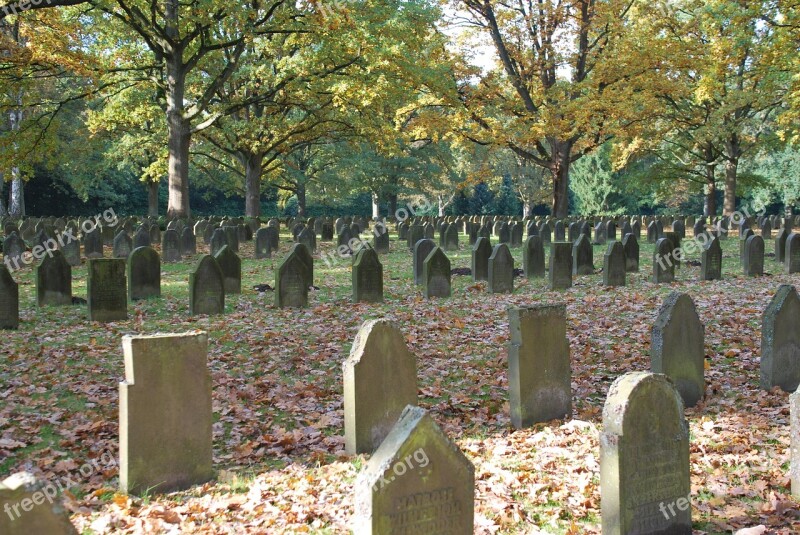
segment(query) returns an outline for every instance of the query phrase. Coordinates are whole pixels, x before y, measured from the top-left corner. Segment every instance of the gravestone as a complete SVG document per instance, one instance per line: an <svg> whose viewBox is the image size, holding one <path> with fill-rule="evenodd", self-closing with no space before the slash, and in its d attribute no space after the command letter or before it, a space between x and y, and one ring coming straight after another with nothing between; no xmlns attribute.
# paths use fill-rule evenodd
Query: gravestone
<svg viewBox="0 0 800 535"><path fill-rule="evenodd" d="M225 294L223 273L215 258L211 255L203 255L199 261L194 271L190 275L189 283L190 303L190 314L194 316L202 314L209 315L224 314L224 306Z"/></svg>
<svg viewBox="0 0 800 535"><path fill-rule="evenodd" d="M764 254L765 244L763 238L757 235L753 235L746 239L743 260L743 267L744 275L749 276L762 276L764 273Z"/></svg>
<svg viewBox="0 0 800 535"><path fill-rule="evenodd" d="M768 219L765 219L761 225L761 236L764 241L772 239L772 226Z"/></svg>
<svg viewBox="0 0 800 535"><path fill-rule="evenodd" d="M421 239L414 245L413 252L413 275L415 284L420 285L423 283L423 269L424 261L430 253L436 246L435 242L433 240Z"/></svg>
<svg viewBox="0 0 800 535"><path fill-rule="evenodd" d="M543 243L540 237L536 234L529 236L526 240L523 250L523 271L527 279L538 278L542 278L546 275L545 262L545 256Z"/></svg>
<svg viewBox="0 0 800 535"><path fill-rule="evenodd" d="M615 222L613 220L606 223L606 233L605 237L607 241L616 241L616 231L617 227Z"/></svg>
<svg viewBox="0 0 800 535"><path fill-rule="evenodd" d="M510 226L510 246L514 248L522 246L523 224L520 222L516 222Z"/></svg>
<svg viewBox="0 0 800 535"><path fill-rule="evenodd" d="M115 237L113 241L113 253L114 258L118 258L127 259L133 248L133 242L132 240L125 231L120 231Z"/></svg>
<svg viewBox="0 0 800 535"><path fill-rule="evenodd" d="M581 235L572 247L572 257L573 275L588 275L593 274L594 270L593 259L593 250L592 245L586 236Z"/></svg>
<svg viewBox="0 0 800 535"><path fill-rule="evenodd" d="M213 232L210 239L209 245L210 249L210 253L212 256L219 252L222 248L228 244L227 239L227 235L224 229L220 228L216 228Z"/></svg>
<svg viewBox="0 0 800 535"><path fill-rule="evenodd" d="M633 233L629 233L624 236L622 242L625 258L625 268L626 272L638 272L639 268L639 262L640 252L637 235Z"/></svg>
<svg viewBox="0 0 800 535"><path fill-rule="evenodd" d="M690 496L689 432L680 395L665 376L643 372L632 372L619 377L611 386L603 410L603 431L600 435L600 474L602 535L626 535L639 534L692 535Z"/></svg>
<svg viewBox="0 0 800 535"><path fill-rule="evenodd" d="M543 244L548 245L552 242L552 234L550 225L546 223L542 223L539 229L539 234L542 238Z"/></svg>
<svg viewBox="0 0 800 535"><path fill-rule="evenodd" d="M196 238L192 228L188 226L182 230L180 237L180 245L181 255L189 257L197 255Z"/></svg>
<svg viewBox="0 0 800 535"><path fill-rule="evenodd" d="M379 259L378 254L372 247L364 247L357 255L352 267L352 280L353 302L359 302L378 303L383 301L383 267Z"/></svg>
<svg viewBox="0 0 800 535"><path fill-rule="evenodd" d="M303 244L310 252L312 255L316 250L316 238L313 232L307 228L303 228L297 235L297 242Z"/></svg>
<svg viewBox="0 0 800 535"><path fill-rule="evenodd" d="M338 248L345 252L342 254L351 254L355 251L352 251L350 245L353 238L351 231L349 226L344 226L337 236L337 244Z"/></svg>
<svg viewBox="0 0 800 535"><path fill-rule="evenodd" d="M314 274L313 257L305 246L305 245L299 243L295 243L290 250L295 252L303 264L304 268L302 273L304 277L306 288L312 286L314 281Z"/></svg>
<svg viewBox="0 0 800 535"><path fill-rule="evenodd" d="M511 421L513 426L518 429L532 426L537 423L571 416L571 384L570 351L566 333L566 309L564 304L508 308L510 336L508 355L508 377Z"/></svg>
<svg viewBox="0 0 800 535"><path fill-rule="evenodd" d="M572 244L568 242L552 242L550 246L549 273L549 285L552 290L565 289L572 287Z"/></svg>
<svg viewBox="0 0 800 535"><path fill-rule="evenodd" d="M705 233L705 224L703 219L699 219L693 226L693 233L695 238L700 236L701 234Z"/></svg>
<svg viewBox="0 0 800 535"><path fill-rule="evenodd" d="M133 245L134 249L141 247L149 247L152 243L149 232L145 225L141 225L135 233L133 239Z"/></svg>
<svg viewBox="0 0 800 535"><path fill-rule="evenodd" d="M457 251L459 247L458 229L456 225L452 224L447 227L444 234L444 247L445 251Z"/></svg>
<svg viewBox="0 0 800 535"><path fill-rule="evenodd" d="M609 242L606 253L604 255L603 280L603 285L615 287L618 286L625 286L626 282L626 258L624 249L622 244L617 241Z"/></svg>
<svg viewBox="0 0 800 535"><path fill-rule="evenodd" d="M83 234L84 256L89 259L102 258L103 256L103 249L104 245L102 235L99 227L95 227L92 231Z"/></svg>
<svg viewBox="0 0 800 535"><path fill-rule="evenodd" d="M647 239L648 243L656 243L659 238L660 238L657 223L653 220L647 227Z"/></svg>
<svg viewBox="0 0 800 535"><path fill-rule="evenodd" d="M787 392L794 392L800 385L800 299L794 286L788 285L781 285L763 314L762 325L760 374L760 384L763 389L770 390L776 386Z"/></svg>
<svg viewBox="0 0 800 535"><path fill-rule="evenodd" d="M18 329L19 325L19 294L18 285L14 280L6 266L0 263L0 329Z"/></svg>
<svg viewBox="0 0 800 535"><path fill-rule="evenodd" d="M471 263L471 272L473 281L488 280L488 266L489 259L492 254L492 247L489 238L479 236L472 248Z"/></svg>
<svg viewBox="0 0 800 535"><path fill-rule="evenodd" d="M653 282L657 284L660 283L669 283L674 281L675 264L672 255L673 249L673 245L671 240L667 238L660 238L656 243L653 258Z"/></svg>
<svg viewBox="0 0 800 535"><path fill-rule="evenodd" d="M378 254L388 254L390 251L390 240L389 229L385 225L383 226L376 225L375 231L373 233L374 236L373 241L373 247ZM457 242L456 247L457 249Z"/></svg>
<svg viewBox="0 0 800 535"><path fill-rule="evenodd" d="M92 259L88 261L87 278L87 298L89 317L90 321L108 322L128 320L127 309L126 261L122 259Z"/></svg>
<svg viewBox="0 0 800 535"><path fill-rule="evenodd" d="M241 293L241 259L232 251L230 247L226 245L214 255L214 257L223 275L223 285L225 294L237 294Z"/></svg>
<svg viewBox="0 0 800 535"><path fill-rule="evenodd" d="M651 372L668 375L681 395L685 406L691 407L704 397L705 390L704 369L704 327L699 318L693 301L688 294L673 292L664 301L652 330L651 353Z"/></svg>
<svg viewBox="0 0 800 535"><path fill-rule="evenodd" d="M21 255L27 250L23 239L13 230L11 234L6 236L3 242L3 249L4 261L7 267L18 267L17 264L21 265L20 260ZM16 258L16 264L13 262Z"/></svg>
<svg viewBox="0 0 800 535"><path fill-rule="evenodd" d="M61 250L66 260L73 268L81 265L80 241L70 239L65 239Z"/></svg>
<svg viewBox="0 0 800 535"><path fill-rule="evenodd" d="M777 233L775 239L774 245L775 259L777 262L784 263L785 259L786 243L788 237L790 233L784 228L780 228Z"/></svg>
<svg viewBox="0 0 800 535"><path fill-rule="evenodd" d="M349 355L343 366L344 396L345 452L351 455L374 452L393 428L406 405L417 405L417 383L416 358L408 349L403 334L395 324L384 319L366 321L358 332Z"/></svg>
<svg viewBox="0 0 800 535"><path fill-rule="evenodd" d="M72 276L71 267L64 257L61 251L55 250L49 255L45 255L40 263L35 269L35 279L37 298L37 306L58 305L72 305Z"/></svg>
<svg viewBox="0 0 800 535"><path fill-rule="evenodd" d="M436 246L426 258L423 263L423 294L425 298L438 297L450 297L451 293L451 266L450 261L442 249Z"/></svg>
<svg viewBox="0 0 800 535"><path fill-rule="evenodd" d="M214 477L212 465L212 383L207 362L208 341L206 333L123 336L125 380L119 384L120 489L124 493L137 494L155 492L162 493L185 489L208 481Z"/></svg>
<svg viewBox="0 0 800 535"><path fill-rule="evenodd" d="M266 226L266 232L270 246L270 252L277 252L279 248L279 231L277 226ZM327 240L332 242L332 237L331 240Z"/></svg>
<svg viewBox="0 0 800 535"><path fill-rule="evenodd" d="M298 248L306 249L302 244L296 244L284 258L275 272L275 306L280 308L289 307L306 307L308 303L308 268ZM343 232L349 232L348 227L344 227Z"/></svg>
<svg viewBox="0 0 800 535"><path fill-rule="evenodd" d="M475 485L473 465L424 410L418 407L406 406L398 421L369 460L355 482L355 504L353 532L359 535L397 535L402 534L469 535L473 534Z"/></svg>
<svg viewBox="0 0 800 535"><path fill-rule="evenodd" d="M151 246L135 248L127 259L128 296L131 301L135 300L146 299L152 297L160 297L161 293L161 267L160 258L157 252Z"/></svg>
<svg viewBox="0 0 800 535"><path fill-rule="evenodd" d="M256 259L271 258L271 253L270 240L268 234L268 228L260 228L256 231L255 235L254 254Z"/></svg>
<svg viewBox="0 0 800 535"><path fill-rule="evenodd" d="M162 238L162 251L161 255L164 262L169 263L179 262L182 258L180 240L178 232L172 229L164 231Z"/></svg>
<svg viewBox="0 0 800 535"><path fill-rule="evenodd" d="M722 251L719 238L714 236L701 253L701 265L700 280L722 280Z"/></svg>
<svg viewBox="0 0 800 535"><path fill-rule="evenodd" d="M59 490L54 483L37 480L32 474L25 472L18 472L0 481L0 532L4 535L78 535L77 531L70 521L69 514L64 507L58 494Z"/></svg>
<svg viewBox="0 0 800 535"><path fill-rule="evenodd" d="M408 236L408 247L412 252L417 242L422 239L425 239L424 230L422 226L418 224L412 224L409 229Z"/></svg>
<svg viewBox="0 0 800 535"><path fill-rule="evenodd" d="M489 293L513 293L514 260L507 244L501 243L494 247L493 251L488 260L488 268L487 289Z"/></svg>
<svg viewBox="0 0 800 535"><path fill-rule="evenodd" d="M240 225L226 225L222 227L222 228L225 233L226 239L226 245L232 249L234 253L239 253L240 233Z"/></svg>
<svg viewBox="0 0 800 535"><path fill-rule="evenodd" d="M786 239L784 262L785 264L785 273L787 274L800 273L800 234L792 233Z"/></svg>

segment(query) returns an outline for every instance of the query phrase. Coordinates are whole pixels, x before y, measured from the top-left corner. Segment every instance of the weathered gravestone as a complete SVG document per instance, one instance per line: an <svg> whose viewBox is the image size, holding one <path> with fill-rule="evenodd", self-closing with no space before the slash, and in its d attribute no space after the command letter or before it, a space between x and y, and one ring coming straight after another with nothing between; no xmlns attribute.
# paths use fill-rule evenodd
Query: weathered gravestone
<svg viewBox="0 0 800 535"><path fill-rule="evenodd" d="M786 242L789 235L789 231L785 228L780 228L777 233L775 239L774 244L775 260L778 262L783 263L785 260Z"/></svg>
<svg viewBox="0 0 800 535"><path fill-rule="evenodd" d="M215 258L211 255L204 255L199 261L194 271L190 275L189 283L190 303L190 315L204 314L208 315L223 314L225 293L224 286L224 277L222 271Z"/></svg>
<svg viewBox="0 0 800 535"><path fill-rule="evenodd" d="M0 329L18 329L19 325L19 294L18 285L14 280L6 266L0 263Z"/></svg>
<svg viewBox="0 0 800 535"><path fill-rule="evenodd" d="M414 244L413 251L413 275L415 284L420 285L423 283L423 273L424 261L430 253L436 246L435 242L433 240L421 239Z"/></svg>
<svg viewBox="0 0 800 535"><path fill-rule="evenodd" d="M488 280L488 265L489 259L492 254L492 247L490 243L490 238L480 236L476 241L472 248L471 261L471 272L473 281Z"/></svg>
<svg viewBox="0 0 800 535"><path fill-rule="evenodd" d="M691 407L704 397L705 390L704 369L704 327L700 320L693 302L688 294L673 292L666 299L662 305L652 330L651 349L651 372L668 375L683 398L684 406Z"/></svg>
<svg viewBox="0 0 800 535"><path fill-rule="evenodd" d="M373 232L374 237L373 240L373 247L378 254L386 254L390 252L390 239L389 230L384 223L377 223Z"/></svg>
<svg viewBox="0 0 800 535"><path fill-rule="evenodd" d="M152 297L160 297L161 293L161 266L159 254L151 247L147 246L134 249L128 258L127 264L128 296L131 301L135 300L146 299Z"/></svg>
<svg viewBox="0 0 800 535"><path fill-rule="evenodd" d="M133 248L133 242L132 240L125 231L121 231L114 237L113 244L112 254L114 258L119 258L126 259L132 250Z"/></svg>
<svg viewBox="0 0 800 535"><path fill-rule="evenodd" d="M0 482L0 508L3 512L0 516L0 533L4 535L77 535L77 531L70 521L68 512L63 506L58 495L59 489L55 484L37 480L32 474L25 472L18 472Z"/></svg>
<svg viewBox="0 0 800 535"><path fill-rule="evenodd" d="M608 244L607 250L604 254L603 281L603 286L625 286L626 282L626 261L625 252L622 244L616 240Z"/></svg>
<svg viewBox="0 0 800 535"><path fill-rule="evenodd" d="M393 428L406 406L417 404L417 389L416 358L408 349L403 335L396 325L385 319L367 321L361 327L356 337L349 355L343 366L344 388L345 449L348 454L373 453Z"/></svg>
<svg viewBox="0 0 800 535"><path fill-rule="evenodd" d="M40 263L35 269L35 275L37 298L37 306L56 305L72 305L72 276L71 267L64 257L61 251L55 250L49 255L45 255Z"/></svg>
<svg viewBox="0 0 800 535"><path fill-rule="evenodd" d="M442 431L422 408L407 406L396 424L367 463L355 482L355 509L353 531L359 535L472 535L474 519L474 467L459 449Z"/></svg>
<svg viewBox="0 0 800 535"><path fill-rule="evenodd" d="M545 256L543 243L539 235L535 234L527 237L523 251L523 271L527 279L538 278L542 278L546 275L545 262Z"/></svg>
<svg viewBox="0 0 800 535"><path fill-rule="evenodd" d="M514 260L507 244L501 243L494 247L491 255L488 260L488 266L487 289L489 293L513 293Z"/></svg>
<svg viewBox="0 0 800 535"><path fill-rule="evenodd" d="M91 231L84 233L83 240L84 252L84 256L89 259L102 258L103 256L103 249L104 245L100 227L94 227Z"/></svg>
<svg viewBox="0 0 800 535"><path fill-rule="evenodd" d="M752 235L746 239L742 263L744 275L749 276L762 276L764 272L764 260L765 244L763 238L757 235Z"/></svg>
<svg viewBox="0 0 800 535"><path fill-rule="evenodd" d="M441 248L435 247L426 258L423 263L423 294L425 298L438 297L450 297L451 293L451 264L449 259Z"/></svg>
<svg viewBox="0 0 800 535"><path fill-rule="evenodd" d="M787 392L794 392L800 385L800 299L794 286L788 285L781 285L765 311L762 320L761 358L760 367L760 384L762 389L769 390L777 386Z"/></svg>
<svg viewBox="0 0 800 535"><path fill-rule="evenodd" d="M571 377L569 344L566 335L566 309L564 304L508 308L510 335L508 354L508 374L511 422L517 429L531 426L537 423L571 416Z"/></svg>
<svg viewBox="0 0 800 535"><path fill-rule="evenodd" d="M363 247L357 255L354 263L352 267L352 294L354 302L361 302L378 303L383 301L383 267L379 259L377 252L371 246Z"/></svg>
<svg viewBox="0 0 800 535"><path fill-rule="evenodd" d="M127 307L126 261L122 259L92 259L88 261L87 278L87 298L89 317L91 321L107 322L127 320Z"/></svg>
<svg viewBox="0 0 800 535"><path fill-rule="evenodd" d="M220 228L216 228L213 232L209 243L210 253L212 256L219 252L222 248L228 244L227 235L224 229Z"/></svg>
<svg viewBox="0 0 800 535"><path fill-rule="evenodd" d="M119 474L121 492L134 494L153 491L161 493L184 489L208 481L214 477L212 465L212 384L207 365L207 350L208 342L206 333L189 333L176 335L123 336L123 345L125 368L125 381L119 384L120 406L120 467Z"/></svg>
<svg viewBox="0 0 800 535"><path fill-rule="evenodd" d="M603 410L603 431L600 435L600 474L602 529L603 535L632 535L637 534L692 535L690 498L689 433L681 397L666 376L644 372L632 372L618 378L611 386Z"/></svg>
<svg viewBox="0 0 800 535"><path fill-rule="evenodd" d="M675 263L673 257L673 244L671 240L667 238L660 238L656 243L653 258L653 282L657 284L673 282L675 277Z"/></svg>
<svg viewBox="0 0 800 535"><path fill-rule="evenodd" d="M301 244L296 244L281 262L275 273L275 307L304 307L308 305L309 269L305 261L301 258L299 248L306 248Z"/></svg>
<svg viewBox="0 0 800 535"><path fill-rule="evenodd" d="M555 224L553 235L553 240L557 242L561 242L565 241L566 236L565 235L565 230L563 221L557 220Z"/></svg>
<svg viewBox="0 0 800 535"><path fill-rule="evenodd" d="M719 238L715 236L707 244L701 253L701 261L700 280L722 280L722 251Z"/></svg>
<svg viewBox="0 0 800 535"><path fill-rule="evenodd" d="M260 228L256 231L255 235L254 254L256 259L271 258L271 242L268 233L268 228Z"/></svg>
<svg viewBox="0 0 800 535"><path fill-rule="evenodd" d="M592 245L586 236L581 235L572 247L572 275L586 275L593 274L594 270L593 259L593 250Z"/></svg>
<svg viewBox="0 0 800 535"><path fill-rule="evenodd" d="M133 245L134 249L140 247L149 247L152 243L149 232L145 225L141 225L135 233L133 237Z"/></svg>
<svg viewBox="0 0 800 535"><path fill-rule="evenodd" d="M164 232L162 236L162 251L161 255L164 262L169 263L179 262L182 258L181 251L180 238L178 232L172 229L169 229Z"/></svg>
<svg viewBox="0 0 800 535"><path fill-rule="evenodd" d="M197 251L196 238L191 227L187 227L182 230L180 237L180 245L181 255L190 257L196 255Z"/></svg>
<svg viewBox="0 0 800 535"><path fill-rule="evenodd" d="M784 262L785 260L785 271L787 274L800 273L800 234L792 233L786 239Z"/></svg>
<svg viewBox="0 0 800 535"><path fill-rule="evenodd" d="M222 272L223 276L223 283L225 294L237 294L241 293L241 259L232 251L230 247L226 245L214 255L214 257Z"/></svg>
<svg viewBox="0 0 800 535"><path fill-rule="evenodd" d="M637 236L633 233L629 233L624 236L622 242L625 258L625 268L626 272L638 272L639 266L640 251Z"/></svg>
<svg viewBox="0 0 800 535"><path fill-rule="evenodd" d="M61 250L67 262L73 267L80 266L81 264L80 242L77 240L65 239Z"/></svg>
<svg viewBox="0 0 800 535"><path fill-rule="evenodd" d="M266 226L266 232L270 245L270 252L277 252L279 248L279 229L275 226ZM332 237L331 240L327 240L332 242Z"/></svg>
<svg viewBox="0 0 800 535"><path fill-rule="evenodd" d="M222 228L225 233L226 239L226 243L235 253L239 253L240 233L240 226L236 225L226 225L222 227Z"/></svg>
<svg viewBox="0 0 800 535"><path fill-rule="evenodd" d="M447 227L444 233L444 247L445 251L457 251L459 247L458 229L456 224L452 224Z"/></svg>
<svg viewBox="0 0 800 535"><path fill-rule="evenodd" d="M297 235L297 242L301 244L305 245L309 252L313 254L316 250L316 238L312 230L307 228L303 228Z"/></svg>
<svg viewBox="0 0 800 535"><path fill-rule="evenodd" d="M12 231L12 234L6 236L3 242L3 249L4 261L7 267L17 269L21 266L21 260L20 258L26 249L24 241L19 236L17 233Z"/></svg>
<svg viewBox="0 0 800 535"><path fill-rule="evenodd" d="M568 242L552 242L550 246L549 271L549 285L552 290L561 289L566 289L572 287L572 244Z"/></svg>

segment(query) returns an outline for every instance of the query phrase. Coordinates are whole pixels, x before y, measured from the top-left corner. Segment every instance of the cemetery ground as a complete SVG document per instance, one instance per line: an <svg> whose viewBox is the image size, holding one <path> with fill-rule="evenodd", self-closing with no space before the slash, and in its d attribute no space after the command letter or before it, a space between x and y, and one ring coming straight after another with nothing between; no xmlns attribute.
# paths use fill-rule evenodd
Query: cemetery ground
<svg viewBox="0 0 800 535"><path fill-rule="evenodd" d="M761 315L781 283L800 286L799 275L786 275L772 257L765 260L765 277L747 278L741 275L737 238L725 240L723 281L698 282L699 266L682 264L674 284L651 284L653 245L642 240L640 273L629 274L627 287L603 288L600 270L605 246L594 246L595 274L575 277L573 288L562 292L547 291L545 279L515 278L514 294L490 294L468 275L453 276L453 298L425 300L413 282L411 254L393 235L390 254L380 256L384 266L384 303L352 304L350 259L328 266L316 256L308 309L276 309L272 292L258 293L252 285L274 283L274 270L292 242L284 231L280 250L272 259L253 260L252 242L241 244L243 294L226 296L226 315L190 317L187 278L199 258L162 266L162 298L129 304L129 320L107 324L88 322L86 305L36 308L32 270L26 269L13 274L20 285L20 330L3 332L0 342L0 476L27 469L46 481L70 480L65 500L74 524L85 533L127 532L168 533L348 533L353 509L355 479L366 457L344 455L342 365L362 322L385 316L398 324L417 360L419 402L475 465L475 533L600 533L599 434L605 397L614 379L629 371L649 370L650 333L661 303L671 291L689 292L706 327L706 398L686 413L690 426L692 509L695 533L731 533L741 528L765 526L750 533L800 533L800 514L789 490L789 394L759 390ZM124 376L121 343L123 334L194 331L207 330L213 388L215 481L183 492L127 496L117 493L118 470L113 462L83 475L80 468L104 455L118 456L118 383ZM510 426L507 379L508 305L566 302L572 369L573 418L516 431ZM470 252L463 234L460 251L448 253L454 269L469 270ZM86 297L86 263L73 271L73 295ZM319 254L331 252L335 244L318 241ZM521 268L521 248L512 249L516 267Z"/></svg>

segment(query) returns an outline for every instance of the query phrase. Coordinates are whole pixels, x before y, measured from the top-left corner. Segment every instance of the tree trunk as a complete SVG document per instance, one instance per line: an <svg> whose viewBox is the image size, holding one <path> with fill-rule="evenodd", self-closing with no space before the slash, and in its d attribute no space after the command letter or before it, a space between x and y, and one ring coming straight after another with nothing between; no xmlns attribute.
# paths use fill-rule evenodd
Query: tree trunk
<svg viewBox="0 0 800 535"><path fill-rule="evenodd" d="M8 212L4 195L5 183L4 177L0 172L0 216L7 216Z"/></svg>
<svg viewBox="0 0 800 535"><path fill-rule="evenodd" d="M389 216L394 217L397 211L397 193L390 193L387 195Z"/></svg>
<svg viewBox="0 0 800 535"><path fill-rule="evenodd" d="M246 186L245 198L246 202L245 211L245 216L256 218L261 216L261 206L260 202L261 188L261 178L263 170L263 154L251 154L247 156L245 163L245 188Z"/></svg>
<svg viewBox="0 0 800 535"><path fill-rule="evenodd" d="M372 196L372 216L376 221L380 216L379 199L380 201L379 194L373 191Z"/></svg>
<svg viewBox="0 0 800 535"><path fill-rule="evenodd" d="M553 151L552 156L551 172L553 177L553 194L552 215L556 218L564 218L568 216L569 206L569 179L570 159L572 143L551 139L550 143Z"/></svg>
<svg viewBox="0 0 800 535"><path fill-rule="evenodd" d="M716 192L717 194L715 173L716 167L715 159L713 148L709 143L704 150L704 154L706 162L705 166L706 176L705 192L704 215L707 217L712 217L716 215L717 208L716 203Z"/></svg>
<svg viewBox="0 0 800 535"><path fill-rule="evenodd" d="M532 213L533 209L533 201L528 199L523 199L523 218L530 217Z"/></svg>
<svg viewBox="0 0 800 535"><path fill-rule="evenodd" d="M725 143L726 156L725 171L725 185L723 215L730 216L736 211L736 192L738 169L739 159L741 155L741 147L737 135L733 134Z"/></svg>
<svg viewBox="0 0 800 535"><path fill-rule="evenodd" d="M148 192L148 216L153 217L158 217L159 197L159 191L160 181L150 181L146 184Z"/></svg>
<svg viewBox="0 0 800 535"><path fill-rule="evenodd" d="M444 197L444 196L440 194L437 196L438 204L438 213L439 217L443 217L444 215L445 209L447 205L445 202Z"/></svg>
<svg viewBox="0 0 800 535"><path fill-rule="evenodd" d="M166 76L166 93L167 107L166 114L168 130L168 199L167 216L171 218L190 217L188 180L189 168L189 151L191 139L191 124L184 116L185 101L186 67L183 62L184 48L185 44L179 39L179 0L167 0L165 8L165 32L171 41L168 52L165 56Z"/></svg>
<svg viewBox="0 0 800 535"><path fill-rule="evenodd" d="M26 215L24 199L24 183L22 179L20 170L17 166L12 169L12 178L13 176L9 205L9 215L16 218L23 217Z"/></svg>
<svg viewBox="0 0 800 535"><path fill-rule="evenodd" d="M306 216L306 185L299 182L296 193L298 204L298 217L302 218Z"/></svg>

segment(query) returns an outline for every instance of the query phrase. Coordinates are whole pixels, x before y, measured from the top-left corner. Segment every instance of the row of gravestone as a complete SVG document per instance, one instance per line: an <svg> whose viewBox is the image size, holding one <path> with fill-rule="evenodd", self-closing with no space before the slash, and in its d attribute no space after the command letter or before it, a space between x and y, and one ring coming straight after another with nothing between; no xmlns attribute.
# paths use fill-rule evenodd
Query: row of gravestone
<svg viewBox="0 0 800 535"><path fill-rule="evenodd" d="M356 533L472 533L474 514L474 467L424 410L417 407L416 359L408 349L401 331L387 320L372 320L363 325L343 366L346 453L372 454L356 481L353 526ZM652 372L633 372L618 378L610 388L603 412L603 431L600 437L600 482L603 533L692 533L688 427L683 409L702 397L703 331L690 297L675 293L666 300L653 327ZM124 336L125 381L120 384L120 490L127 493L170 492L212 480L212 384L207 362L208 337L204 334ZM512 425L520 427L571 416L571 374L564 305L509 308L508 378ZM762 333L762 387L777 386L764 382L764 373L781 374L800 369L800 299L792 286L781 286L765 312ZM52 499L24 507L25 515L0 519L0 533L75 533L58 501ZM0 484L0 506L18 509L27 497L29 505L40 488L28 478L17 475ZM790 384L776 385L792 392L792 474L796 474L800 457L800 393L796 390L800 379L795 372ZM800 494L800 478L792 476L793 493Z"/></svg>

